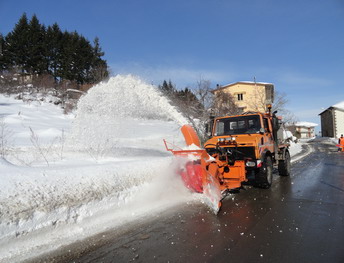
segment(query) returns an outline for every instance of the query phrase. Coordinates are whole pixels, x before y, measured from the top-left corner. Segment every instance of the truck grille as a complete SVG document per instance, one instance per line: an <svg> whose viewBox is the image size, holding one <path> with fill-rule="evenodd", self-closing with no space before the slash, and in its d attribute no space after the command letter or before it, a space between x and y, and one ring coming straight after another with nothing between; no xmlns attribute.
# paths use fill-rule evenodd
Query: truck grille
<svg viewBox="0 0 344 263"><path fill-rule="evenodd" d="M240 152L240 153L233 151L236 160L242 160L245 158L249 158L256 159L255 154L255 147L240 147L234 148L236 147L230 147L231 149L235 149ZM213 148L208 148L206 149L209 155L211 155L218 152ZM232 159L231 157L230 159ZM241 153L243 154L240 154Z"/></svg>
<svg viewBox="0 0 344 263"><path fill-rule="evenodd" d="M237 147L237 150L242 153L243 153L243 155L239 154L237 155L237 159L242 159L244 157L249 158L256 159L255 154L255 148L253 147Z"/></svg>

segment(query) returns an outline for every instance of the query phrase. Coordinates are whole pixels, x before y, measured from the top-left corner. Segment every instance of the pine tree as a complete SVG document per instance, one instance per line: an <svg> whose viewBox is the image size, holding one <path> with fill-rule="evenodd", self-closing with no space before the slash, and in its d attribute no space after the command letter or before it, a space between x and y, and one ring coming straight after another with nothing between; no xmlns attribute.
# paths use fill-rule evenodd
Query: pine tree
<svg viewBox="0 0 344 263"><path fill-rule="evenodd" d="M29 33L29 27L27 17L25 12L15 26L12 32L8 33L5 39L6 45L6 52L9 52L4 56L8 56L9 60L8 62L10 67L22 73L25 73L28 66L28 57L27 53L28 47L28 41L27 41Z"/></svg>
<svg viewBox="0 0 344 263"><path fill-rule="evenodd" d="M168 83L166 80L164 80L162 85L159 85L158 87L164 95L166 95L169 99L173 100L173 99L175 96L176 91L175 87L172 83L170 79Z"/></svg>
<svg viewBox="0 0 344 263"><path fill-rule="evenodd" d="M5 40L2 34L0 32L0 73L1 73L7 69L7 65L6 58L4 54L6 48L5 45Z"/></svg>
<svg viewBox="0 0 344 263"><path fill-rule="evenodd" d="M93 48L88 40L82 36L78 36L77 45L77 54L75 58L75 66L76 72L75 79L79 85L80 84L89 83L90 81L90 74L93 57Z"/></svg>
<svg viewBox="0 0 344 263"><path fill-rule="evenodd" d="M107 65L106 61L101 58L105 54L102 50L99 43L99 39L97 36L94 40L93 52L93 56L91 69L90 80L92 82L98 82L108 77L109 73L108 72Z"/></svg>
<svg viewBox="0 0 344 263"><path fill-rule="evenodd" d="M91 63L93 58L92 47L88 40L76 32L71 33L65 32L63 35L62 40L61 65L60 76L64 79L66 79L77 82L79 84L89 83L89 81L86 77L90 75Z"/></svg>
<svg viewBox="0 0 344 263"><path fill-rule="evenodd" d="M46 71L54 77L54 78L56 84L58 82L59 72L61 68L61 64L62 40L63 34L59 27L57 23L52 24L54 25L48 27L46 32L45 39L45 49L46 63L47 61L46 67Z"/></svg>
<svg viewBox="0 0 344 263"><path fill-rule="evenodd" d="M62 33L59 27L56 23L46 29L39 21L36 15L33 15L29 23L25 12L15 26L12 32L8 33L4 39L0 37L0 71L9 70L13 69L22 75L30 75L31 77L40 76L47 73L53 76L55 83L64 80L69 80L78 84L91 83L96 83L108 76L107 62L101 58L105 55L101 48L97 37L94 41L94 46L84 37L75 31L71 33L66 31Z"/></svg>
<svg viewBox="0 0 344 263"><path fill-rule="evenodd" d="M75 49L75 45L74 43L75 41L72 34L66 31L65 31L62 36L61 47L61 58L60 56L61 62L61 67L58 72L58 76L59 75L61 79L71 80L75 79L72 77L73 61L73 53Z"/></svg>
<svg viewBox="0 0 344 263"><path fill-rule="evenodd" d="M36 75L36 74L40 75L46 72L46 58L44 53L45 27L40 24L38 19L36 15L33 15L29 23L28 29L29 33L27 39L27 44L28 48L26 51L28 56L26 70L30 75Z"/></svg>

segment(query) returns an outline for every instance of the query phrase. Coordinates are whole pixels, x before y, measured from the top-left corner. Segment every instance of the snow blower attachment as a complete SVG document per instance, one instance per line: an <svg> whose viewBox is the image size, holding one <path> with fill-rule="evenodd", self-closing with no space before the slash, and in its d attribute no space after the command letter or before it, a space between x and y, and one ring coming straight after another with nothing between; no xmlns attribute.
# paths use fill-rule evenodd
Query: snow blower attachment
<svg viewBox="0 0 344 263"><path fill-rule="evenodd" d="M245 173L245 163L240 161L236 162L230 167L214 156L210 156L205 149L201 149L199 139L194 129L188 125L184 125L181 129L188 149L175 150L168 147L168 143L164 140L165 145L167 150L172 152L177 157L181 160L181 167L179 172L186 186L192 191L204 194L207 198L206 200L209 206L217 213L221 206L221 201L227 191L230 190L241 187L241 183L246 180Z"/></svg>

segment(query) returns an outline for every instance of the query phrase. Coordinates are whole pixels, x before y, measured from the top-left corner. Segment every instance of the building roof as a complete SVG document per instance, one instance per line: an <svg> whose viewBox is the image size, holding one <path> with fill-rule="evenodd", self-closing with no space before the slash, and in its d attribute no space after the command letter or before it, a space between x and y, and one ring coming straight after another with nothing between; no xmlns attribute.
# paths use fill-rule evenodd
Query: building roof
<svg viewBox="0 0 344 263"><path fill-rule="evenodd" d="M229 87L232 86L239 84L245 84L254 85L265 86L270 85L274 86L275 85L271 83L261 82L244 81L240 81L238 82L232 83L225 85L218 85L218 88L217 88L213 90L212 91L212 92L224 89Z"/></svg>
<svg viewBox="0 0 344 263"><path fill-rule="evenodd" d="M342 101L338 103L333 105L333 106L330 107L320 113L319 115L323 114L325 112L330 109L337 109L343 111L344 111L344 101Z"/></svg>
<svg viewBox="0 0 344 263"><path fill-rule="evenodd" d="M310 122L297 122L295 123L289 126L292 126L305 127L309 128L318 126L318 124Z"/></svg>
<svg viewBox="0 0 344 263"><path fill-rule="evenodd" d="M342 101L332 106L333 107L335 108L342 109L344 110L344 101Z"/></svg>

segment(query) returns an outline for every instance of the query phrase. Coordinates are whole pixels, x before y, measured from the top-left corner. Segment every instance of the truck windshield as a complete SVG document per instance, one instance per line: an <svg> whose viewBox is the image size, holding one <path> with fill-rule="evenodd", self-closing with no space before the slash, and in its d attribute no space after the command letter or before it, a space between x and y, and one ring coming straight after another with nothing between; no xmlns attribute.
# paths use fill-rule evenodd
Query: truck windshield
<svg viewBox="0 0 344 263"><path fill-rule="evenodd" d="M259 115L248 115L250 116L245 116L235 117L225 118L216 120L215 136L231 135L240 134L248 134L259 133L261 127Z"/></svg>

